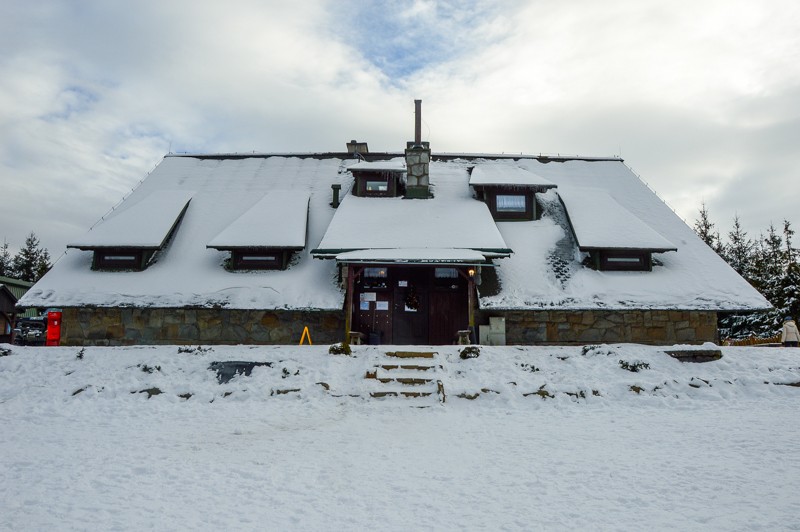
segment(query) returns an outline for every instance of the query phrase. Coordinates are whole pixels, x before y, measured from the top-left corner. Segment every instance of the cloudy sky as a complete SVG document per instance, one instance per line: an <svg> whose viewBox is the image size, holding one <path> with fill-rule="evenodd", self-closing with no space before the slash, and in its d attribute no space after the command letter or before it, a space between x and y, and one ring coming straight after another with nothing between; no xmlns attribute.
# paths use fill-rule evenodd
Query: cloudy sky
<svg viewBox="0 0 800 532"><path fill-rule="evenodd" d="M366 140L372 150L401 150L413 134L413 99L423 99L423 135L435 151L618 155L690 224L704 201L724 234L736 213L752 236L785 218L800 226L800 3L795 0L505 0L287 1L115 0L0 0L0 234L15 250L33 230L55 258L134 187L169 152L281 152L342 151L348 139Z"/></svg>

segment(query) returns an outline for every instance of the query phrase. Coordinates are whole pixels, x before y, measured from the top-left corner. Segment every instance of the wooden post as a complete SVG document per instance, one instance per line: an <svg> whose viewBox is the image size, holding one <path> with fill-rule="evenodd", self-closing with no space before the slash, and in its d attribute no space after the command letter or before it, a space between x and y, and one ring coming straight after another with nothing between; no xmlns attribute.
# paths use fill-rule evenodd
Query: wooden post
<svg viewBox="0 0 800 532"><path fill-rule="evenodd" d="M347 265L347 283L345 303L345 338L344 343L349 344L350 340L349 336L350 334L352 323L352 308L353 302L354 280L354 265Z"/></svg>
<svg viewBox="0 0 800 532"><path fill-rule="evenodd" d="M471 275L468 279L468 319L469 327L468 327L471 332L472 340L473 343L477 344L477 340L475 337L475 313L474 309L475 305L475 284L474 279Z"/></svg>
<svg viewBox="0 0 800 532"><path fill-rule="evenodd" d="M459 268L458 272L460 276L468 281L468 327L471 336L470 341L473 343L477 344L478 340L476 336L475 327L475 288L475 284L474 275L478 272L470 267L466 273ZM468 274L472 269L472 275Z"/></svg>

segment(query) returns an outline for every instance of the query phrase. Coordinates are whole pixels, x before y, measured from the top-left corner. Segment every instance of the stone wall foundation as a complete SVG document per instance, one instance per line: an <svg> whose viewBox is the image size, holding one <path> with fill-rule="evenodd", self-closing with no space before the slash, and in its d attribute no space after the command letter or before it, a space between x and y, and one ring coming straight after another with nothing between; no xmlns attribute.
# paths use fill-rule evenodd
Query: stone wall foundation
<svg viewBox="0 0 800 532"><path fill-rule="evenodd" d="M63 308L61 345L81 346L226 344L266 344L289 345L299 343L304 327L308 326L313 342L325 345L344 340L344 313L340 311L320 311L138 308ZM490 316L506 317L506 340L508 345L621 343L636 343L656 345L693 344L718 341L716 311L633 310L625 311L581 310L572 311L480 311L476 323L487 323Z"/></svg>
<svg viewBox="0 0 800 532"><path fill-rule="evenodd" d="M669 345L677 343L696 344L707 342L718 342L717 313L713 311L637 310L615 311L591 310L578 310L570 311L481 311L478 323L488 323L489 316L502 316L506 318L506 341L508 345L620 343L636 343L656 345Z"/></svg>
<svg viewBox="0 0 800 532"><path fill-rule="evenodd" d="M342 341L344 337L344 319L342 311L237 310L226 309L142 308L63 308L61 345L91 346L146 345L173 344L179 345L202 344L296 344L300 341L304 327L308 327L313 342L327 344Z"/></svg>

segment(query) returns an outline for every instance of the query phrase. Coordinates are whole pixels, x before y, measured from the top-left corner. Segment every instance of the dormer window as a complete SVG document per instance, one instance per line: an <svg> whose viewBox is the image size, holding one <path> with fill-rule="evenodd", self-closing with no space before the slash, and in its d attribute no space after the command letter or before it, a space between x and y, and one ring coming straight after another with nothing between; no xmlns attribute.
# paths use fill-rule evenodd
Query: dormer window
<svg viewBox="0 0 800 532"><path fill-rule="evenodd" d="M140 271L144 269L154 253L152 250L128 249L99 249L94 252L92 270L119 270Z"/></svg>
<svg viewBox="0 0 800 532"><path fill-rule="evenodd" d="M279 251L270 253L259 251L233 250L231 258L231 269L240 270L269 269L285 269L288 262L288 257L286 251Z"/></svg>
<svg viewBox="0 0 800 532"><path fill-rule="evenodd" d="M535 220L541 216L535 200L535 194L555 187L554 183L525 169L503 163L487 163L478 165L472 169L469 183L475 191L478 198L486 203L495 220Z"/></svg>
<svg viewBox="0 0 800 532"><path fill-rule="evenodd" d="M377 161L375 162L359 162L347 168L354 177L353 195L361 197L396 197L402 194L405 184L405 167L402 161Z"/></svg>
<svg viewBox="0 0 800 532"><path fill-rule="evenodd" d="M602 189L588 188L559 187L558 193L580 251L589 253L589 259L583 263L599 271L652 271L652 254L678 250L676 246L619 203Z"/></svg>
<svg viewBox="0 0 800 532"><path fill-rule="evenodd" d="M590 258L592 266L596 269L602 271L652 271L652 255L649 251L633 250L628 251L618 250L598 250L590 253Z"/></svg>
<svg viewBox="0 0 800 532"><path fill-rule="evenodd" d="M175 231L187 209L193 193L188 191L166 190L152 193L128 208L117 212L91 230L81 239L67 245L67 247L93 251L92 269L114 271L140 271L145 269L155 254L164 248Z"/></svg>
<svg viewBox="0 0 800 532"><path fill-rule="evenodd" d="M309 198L309 194L293 191L275 191L265 195L238 218L231 223L209 242L206 247L222 251L231 251L230 259L226 261L228 269L235 271L266 270L282 270L287 268L294 252L304 249L306 244Z"/></svg>

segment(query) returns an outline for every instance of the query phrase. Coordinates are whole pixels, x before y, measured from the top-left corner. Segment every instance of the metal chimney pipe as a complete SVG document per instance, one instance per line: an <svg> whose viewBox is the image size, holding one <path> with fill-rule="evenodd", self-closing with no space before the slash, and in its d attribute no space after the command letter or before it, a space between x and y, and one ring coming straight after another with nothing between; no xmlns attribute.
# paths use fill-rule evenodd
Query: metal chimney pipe
<svg viewBox="0 0 800 532"><path fill-rule="evenodd" d="M415 106L415 145L421 145L421 106L422 100L414 100Z"/></svg>

